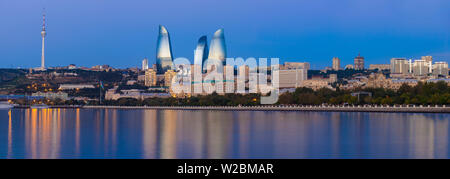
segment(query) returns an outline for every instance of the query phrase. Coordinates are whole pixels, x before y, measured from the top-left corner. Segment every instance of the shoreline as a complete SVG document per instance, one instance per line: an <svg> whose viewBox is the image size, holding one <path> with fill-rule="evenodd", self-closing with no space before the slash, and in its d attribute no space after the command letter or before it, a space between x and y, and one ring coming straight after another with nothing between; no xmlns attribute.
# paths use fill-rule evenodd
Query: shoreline
<svg viewBox="0 0 450 179"><path fill-rule="evenodd" d="M450 106L444 106L411 106L407 107L393 106L50 106L50 108L71 108L94 109L144 109L167 110L206 110L229 111L294 111L317 112L374 112L397 113L450 113ZM15 108L27 108L30 106L18 106Z"/></svg>

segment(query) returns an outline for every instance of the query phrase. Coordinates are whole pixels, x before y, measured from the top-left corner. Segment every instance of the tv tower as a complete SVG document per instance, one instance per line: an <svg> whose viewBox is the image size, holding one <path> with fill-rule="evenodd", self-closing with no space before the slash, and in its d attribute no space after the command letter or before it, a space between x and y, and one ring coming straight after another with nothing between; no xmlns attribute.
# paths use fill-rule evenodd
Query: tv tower
<svg viewBox="0 0 450 179"><path fill-rule="evenodd" d="M41 69L44 70L45 70L45 42L46 32L45 25L46 27L45 20L45 9L44 7L43 18L43 22L41 34L42 38L42 48L41 65Z"/></svg>

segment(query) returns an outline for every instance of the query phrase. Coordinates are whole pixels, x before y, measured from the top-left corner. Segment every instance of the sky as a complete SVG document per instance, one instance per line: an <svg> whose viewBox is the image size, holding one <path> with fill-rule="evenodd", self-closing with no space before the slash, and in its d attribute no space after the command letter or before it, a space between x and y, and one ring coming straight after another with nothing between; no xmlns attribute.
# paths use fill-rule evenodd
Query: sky
<svg viewBox="0 0 450 179"><path fill-rule="evenodd" d="M310 62L313 69L320 69L331 65L333 57L340 57L342 66L353 63L353 59L359 53L366 58L366 67L370 64L387 64L392 57L419 58L426 55L432 55L435 61L450 61L450 0L444 0L270 0L85 0L0 0L0 68L27 68L40 66L42 13L44 6L47 16L46 58L46 66L65 66L71 64L89 67L96 65L108 64L116 68L139 67L143 58L148 57L151 63L155 63L157 37L159 24L164 25L170 33L173 53L174 57L184 57L192 60L197 41L203 35L208 35L208 44L214 32L220 28L224 28L228 57L280 58L281 62L289 61Z"/></svg>

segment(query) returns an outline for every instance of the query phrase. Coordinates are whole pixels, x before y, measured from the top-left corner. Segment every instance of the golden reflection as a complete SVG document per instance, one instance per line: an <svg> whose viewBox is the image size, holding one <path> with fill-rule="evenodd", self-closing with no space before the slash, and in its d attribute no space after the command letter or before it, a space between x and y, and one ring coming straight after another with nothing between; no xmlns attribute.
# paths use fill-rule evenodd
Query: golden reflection
<svg viewBox="0 0 450 179"><path fill-rule="evenodd" d="M27 122L28 126L26 129L26 132L30 133L26 135L28 139L26 143L29 147L28 148L29 153L31 154L31 158L37 158L37 127L38 113L38 109L31 109L31 118L29 122Z"/></svg>
<svg viewBox="0 0 450 179"><path fill-rule="evenodd" d="M117 142L118 138L117 127L118 120L117 115L117 110L112 110L111 121L111 144L112 152L115 153L117 152Z"/></svg>
<svg viewBox="0 0 450 179"><path fill-rule="evenodd" d="M38 110L40 113L41 114L37 121L38 121L38 130L37 134L38 144L45 144L43 145L38 145L39 149L40 158L49 158L49 152L50 150L48 145L44 145L50 143L50 134L51 136L50 129L50 121L48 113L48 109L41 109L40 111Z"/></svg>
<svg viewBox="0 0 450 179"><path fill-rule="evenodd" d="M60 150L61 146L61 136L62 126L61 116L56 109L50 109L31 109L31 116L29 120L25 121L25 145L28 152L32 158L59 158ZM25 116L27 120L27 114L29 110L26 110Z"/></svg>
<svg viewBox="0 0 450 179"><path fill-rule="evenodd" d="M8 126L8 159L12 154L12 141L13 143L12 138L12 117L11 110L9 110L8 113L8 119L9 117Z"/></svg>
<svg viewBox="0 0 450 179"><path fill-rule="evenodd" d="M169 110L164 110L166 111L162 111L163 115L162 122L163 126L162 127L161 140L162 138L161 145L161 158L167 159L171 159L176 158L177 146L176 136L177 124L177 111Z"/></svg>
<svg viewBox="0 0 450 179"><path fill-rule="evenodd" d="M60 126L65 126L62 124L65 124L65 120L62 120L61 117L61 109L52 109L50 108L48 113L51 114L48 119L50 125L50 121L53 121L52 125L50 126L52 135L48 136L52 139L51 141L51 145L49 145L53 148L51 150L51 154L50 158L58 158L58 156L60 153L61 137L62 127ZM53 110L53 114L52 112Z"/></svg>
<svg viewBox="0 0 450 179"><path fill-rule="evenodd" d="M156 140L157 132L157 115L156 110L143 110L142 113L142 118L143 122L142 127L143 132L142 133L142 146L143 154L144 158L157 158L156 154L157 138Z"/></svg>
<svg viewBox="0 0 450 179"><path fill-rule="evenodd" d="M80 154L80 108L77 108L76 111L75 128L75 152L78 157Z"/></svg>

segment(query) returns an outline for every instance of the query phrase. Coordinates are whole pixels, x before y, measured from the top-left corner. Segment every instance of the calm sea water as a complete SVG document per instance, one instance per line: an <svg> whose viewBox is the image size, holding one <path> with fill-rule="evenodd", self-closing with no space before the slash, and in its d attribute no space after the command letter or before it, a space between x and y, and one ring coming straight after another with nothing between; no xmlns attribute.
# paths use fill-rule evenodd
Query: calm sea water
<svg viewBox="0 0 450 179"><path fill-rule="evenodd" d="M0 158L450 158L449 129L450 114L390 113L307 112L218 111L139 110L87 109L14 109L9 111L0 109Z"/></svg>

